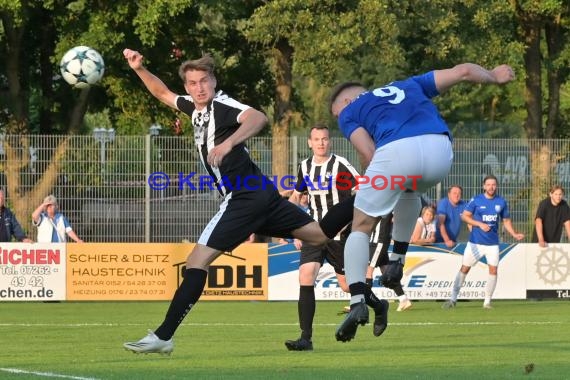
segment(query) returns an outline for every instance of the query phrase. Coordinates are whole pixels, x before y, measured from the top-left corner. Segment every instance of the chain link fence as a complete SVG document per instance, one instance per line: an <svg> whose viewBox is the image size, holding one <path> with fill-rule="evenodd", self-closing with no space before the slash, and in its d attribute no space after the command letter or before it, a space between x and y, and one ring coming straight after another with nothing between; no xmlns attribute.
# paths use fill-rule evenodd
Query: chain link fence
<svg viewBox="0 0 570 380"><path fill-rule="evenodd" d="M68 218L74 229L81 238L90 242L178 242L184 239L196 241L206 223L217 210L220 200L217 192L203 180L204 172L191 138L163 136L120 136L100 131L98 136L0 136L0 186L6 190L8 203L34 239L35 231L30 222L32 212L47 194L52 193L58 198L61 210ZM495 174L499 180L499 193L508 200L515 228L527 234L526 241L530 241L535 210L539 200L547 196L550 185L557 183L566 188L570 186L570 142L566 140L473 139L456 139L454 143L455 161L449 176L425 195L434 202L446 196L448 185L458 184L463 187L466 200L480 192L483 177L488 174ZM267 175L272 176L272 138L256 137L248 141L248 147L254 160ZM289 174L295 175L297 164L311 154L305 138L291 137L289 141ZM333 152L348 159L355 167L359 168L356 152L346 139L331 138ZM468 237L465 230L461 235L462 241ZM148 185L149 177L153 182L154 189ZM509 241L509 236L505 233L504 240Z"/></svg>

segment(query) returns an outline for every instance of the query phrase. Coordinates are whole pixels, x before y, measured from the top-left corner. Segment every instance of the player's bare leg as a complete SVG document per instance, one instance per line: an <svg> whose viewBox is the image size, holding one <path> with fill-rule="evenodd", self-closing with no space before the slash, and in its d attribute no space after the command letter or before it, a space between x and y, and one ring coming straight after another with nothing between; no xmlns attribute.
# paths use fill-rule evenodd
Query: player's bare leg
<svg viewBox="0 0 570 380"><path fill-rule="evenodd" d="M174 348L173 335L178 327L194 305L199 299L205 286L207 274L207 270L210 264L220 255L220 251L201 244L196 244L192 252L187 259L186 268L183 275L183 280L175 293L163 322L155 331L149 331L148 335L138 341L124 343L124 348L136 353L157 353L170 354Z"/></svg>

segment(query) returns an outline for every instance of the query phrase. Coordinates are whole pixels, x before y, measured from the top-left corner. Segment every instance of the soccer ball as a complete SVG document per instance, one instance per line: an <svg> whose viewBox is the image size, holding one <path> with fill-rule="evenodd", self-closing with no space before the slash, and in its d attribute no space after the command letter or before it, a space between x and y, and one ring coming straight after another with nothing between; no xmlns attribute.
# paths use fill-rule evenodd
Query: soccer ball
<svg viewBox="0 0 570 380"><path fill-rule="evenodd" d="M86 88L94 84L100 80L104 73L104 62L102 56L95 50L86 46L76 46L66 52L60 62L60 69L63 79L75 88Z"/></svg>

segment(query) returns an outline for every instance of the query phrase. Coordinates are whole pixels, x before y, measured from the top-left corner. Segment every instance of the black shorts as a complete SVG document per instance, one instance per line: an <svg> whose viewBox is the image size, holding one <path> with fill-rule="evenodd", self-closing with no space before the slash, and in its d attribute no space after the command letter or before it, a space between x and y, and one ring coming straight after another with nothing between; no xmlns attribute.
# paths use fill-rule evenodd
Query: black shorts
<svg viewBox="0 0 570 380"><path fill-rule="evenodd" d="M252 233L273 237L292 238L291 232L312 222L310 215L303 211L299 207L282 197L273 186L265 184L253 190L243 189L233 191L225 197L218 211L206 226L197 243L222 251L230 251L248 239Z"/></svg>
<svg viewBox="0 0 570 380"><path fill-rule="evenodd" d="M378 267L388 265L389 261L388 249L391 241L391 236L393 215L392 213L380 220L380 225L375 229L375 233L370 244L369 262L369 266Z"/></svg>
<svg viewBox="0 0 570 380"><path fill-rule="evenodd" d="M335 269L335 273L344 275L344 242L335 240L331 240L323 246L313 246L304 242L301 248L300 265L306 263L317 262L323 265L325 259Z"/></svg>

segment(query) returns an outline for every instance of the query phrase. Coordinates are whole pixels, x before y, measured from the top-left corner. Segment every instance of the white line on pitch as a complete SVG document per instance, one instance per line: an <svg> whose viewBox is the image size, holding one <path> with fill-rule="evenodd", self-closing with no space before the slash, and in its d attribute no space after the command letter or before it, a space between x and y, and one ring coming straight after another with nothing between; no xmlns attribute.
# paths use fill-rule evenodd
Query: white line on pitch
<svg viewBox="0 0 570 380"><path fill-rule="evenodd" d="M62 378L78 380L98 380L95 378L91 378L76 376L57 374L58 373L45 372L31 371L14 368L0 368L0 371L16 374L23 374L55 378Z"/></svg>
<svg viewBox="0 0 570 380"><path fill-rule="evenodd" d="M555 321L510 321L500 322L488 321L484 322L480 321L475 321L471 322L412 322L408 323L404 322L396 322L390 323L390 326L444 326L493 325L548 325L563 324L563 322ZM134 326L148 326L148 323L68 323L0 323L0 327L111 327ZM182 326L202 326L206 327L211 326L221 327L226 326L232 327L239 326L245 327L252 326L297 326L299 322L283 323L221 323L183 323ZM339 323L314 323L314 326L335 326Z"/></svg>

